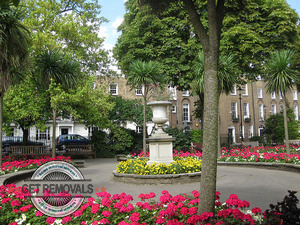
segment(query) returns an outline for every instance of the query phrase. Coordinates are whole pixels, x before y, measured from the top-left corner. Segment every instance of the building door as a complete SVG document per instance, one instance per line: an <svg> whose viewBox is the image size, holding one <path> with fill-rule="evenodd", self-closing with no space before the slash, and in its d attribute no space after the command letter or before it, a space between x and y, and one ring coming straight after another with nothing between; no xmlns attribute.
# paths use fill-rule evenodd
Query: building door
<svg viewBox="0 0 300 225"><path fill-rule="evenodd" d="M68 133L68 128L62 128L61 131L61 135L69 134Z"/></svg>

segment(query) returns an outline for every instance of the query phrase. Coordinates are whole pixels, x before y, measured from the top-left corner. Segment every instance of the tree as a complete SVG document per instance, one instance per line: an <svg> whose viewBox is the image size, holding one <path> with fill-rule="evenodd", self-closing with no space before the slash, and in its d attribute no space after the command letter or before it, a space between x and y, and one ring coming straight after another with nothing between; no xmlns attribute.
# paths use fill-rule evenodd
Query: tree
<svg viewBox="0 0 300 225"><path fill-rule="evenodd" d="M110 59L107 52L102 47L104 39L99 37L100 25L107 20L99 15L101 7L96 0L87 1L83 0L54 1L42 0L38 1L34 0L24 0L27 10L27 14L24 21L27 26L33 31L33 44L30 52L34 55L38 55L49 49L55 49L71 55L79 61L83 72L87 74L107 74L109 70Z"/></svg>
<svg viewBox="0 0 300 225"><path fill-rule="evenodd" d="M46 93L40 89L36 88L37 87L34 81L31 76L25 74L26 77L24 81L20 84L15 85L8 90L4 97L4 121L7 127L10 127L10 124L13 123L17 126L22 129L23 133L23 145L26 145L27 143L29 132L29 128L34 125L37 127L42 128L45 123L48 116L45 115L46 111L47 103L49 99Z"/></svg>
<svg viewBox="0 0 300 225"><path fill-rule="evenodd" d="M140 60L136 60L130 65L128 74L125 75L127 80L127 84L129 84L130 85L132 89L142 89L143 105L144 103L143 114L143 152L146 153L146 106L147 100L149 96L148 96L151 90L154 90L156 86L163 87L165 84L165 80L161 73L160 65L156 62L148 61L150 62L145 62Z"/></svg>
<svg viewBox="0 0 300 225"><path fill-rule="evenodd" d="M137 124L135 125L143 127L143 105L141 99L124 99L121 97L116 97L112 98L112 100L115 104L114 108L110 111L109 116L110 120L115 124L119 126L121 126L127 122L131 122ZM150 121L152 117L152 111L150 106L146 106L146 121Z"/></svg>
<svg viewBox="0 0 300 225"><path fill-rule="evenodd" d="M194 78L194 74L193 67L196 63L197 56L202 47L187 14L182 1L169 1L173 2L159 14L147 14L147 12L139 7L137 1L130 0L125 3L127 11L124 17L124 21L120 26L118 30L122 32L114 49L114 55L118 60L118 64L125 74L131 62L136 59L147 60L149 59L159 61L162 65L163 74L167 77L168 82L173 84L180 88L190 89L189 85ZM246 75L248 79L255 79L255 75L261 74L262 69L261 65L264 61L274 49L281 49L292 48L294 44L299 42L297 31L298 14L287 5L285 1L277 1L263 0L261 1L243 1L243 7L240 7L237 2L231 1L225 1L225 8L226 12L223 24L220 45L220 51L225 55L236 55L235 58L238 64L237 68L240 74ZM195 1L195 5L197 12L201 13L204 29L208 29L206 4L202 1Z"/></svg>
<svg viewBox="0 0 300 225"><path fill-rule="evenodd" d="M96 126L101 129L104 129L110 126L110 113L112 109L115 105L115 103L109 95L105 95L103 90L98 89L93 87L93 82L94 84L95 77L91 76L85 76L84 79L80 80L79 81L76 89L71 89L70 91L69 104L71 108L68 113L69 116L71 114L75 121L85 124L86 127Z"/></svg>
<svg viewBox="0 0 300 225"><path fill-rule="evenodd" d="M81 78L80 66L78 62L74 60L69 56L65 55L60 52L52 50L49 50L36 57L36 72L40 80L40 84L44 85L45 89L49 91L51 107L52 111L53 127L52 140L52 157L55 157L55 153L56 123L57 113L60 106L69 106L67 105L63 105L64 101L68 99L68 95L67 94L68 90L76 87L77 83Z"/></svg>
<svg viewBox="0 0 300 225"><path fill-rule="evenodd" d="M3 101L4 95L11 83L22 79L18 77L19 73L14 73L12 69L18 67L24 62L27 57L28 53L28 49L30 38L30 34L27 28L23 25L21 21L23 14L23 12L18 8L9 7L7 4L0 5L0 167L2 164L2 141L3 119Z"/></svg>
<svg viewBox="0 0 300 225"><path fill-rule="evenodd" d="M218 75L219 97L222 93L229 94L237 82L238 84L238 72L237 68L238 64L235 60L234 55L225 55L221 54L219 58L218 71ZM201 110L204 108L204 75L205 65L203 52L200 52L198 56L198 63L195 67L196 77L193 81L192 86L192 90L198 94L199 98L197 109L201 119L203 122L203 115ZM220 135L218 140L218 147L219 155L221 154L220 149ZM219 126L218 130L219 133ZM219 121L218 124L219 125Z"/></svg>
<svg viewBox="0 0 300 225"><path fill-rule="evenodd" d="M290 91L296 86L295 82L298 83L299 79L300 72L294 68L294 63L293 59L294 53L288 50L281 51L275 51L267 62L266 65L266 85L268 93L275 92L283 96L283 113L284 117L285 137L287 152L287 154L290 154L289 143L288 127L287 122L287 114L286 110L287 104L286 94Z"/></svg>
<svg viewBox="0 0 300 225"><path fill-rule="evenodd" d="M269 143L284 143L285 136L284 119L283 112L272 115L266 120L266 122L264 132L264 133L267 137ZM298 130L298 123L295 119L295 116L292 109L291 108L287 110L288 124L288 131L289 139L294 140L294 139L298 139L299 135Z"/></svg>

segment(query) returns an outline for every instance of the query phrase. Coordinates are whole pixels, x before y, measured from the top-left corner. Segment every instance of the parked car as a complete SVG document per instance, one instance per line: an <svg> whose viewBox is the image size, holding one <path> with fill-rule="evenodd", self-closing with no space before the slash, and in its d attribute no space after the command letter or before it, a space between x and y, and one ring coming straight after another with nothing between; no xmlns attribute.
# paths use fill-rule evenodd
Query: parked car
<svg viewBox="0 0 300 225"><path fill-rule="evenodd" d="M9 150L9 146L22 146L23 144L23 137L15 136L17 137L2 137L2 146L3 152L8 152ZM37 145L43 145L43 143L42 142L38 142L29 140L27 140L27 144L28 146Z"/></svg>
<svg viewBox="0 0 300 225"><path fill-rule="evenodd" d="M56 140L56 145L57 149L62 150L66 149L66 146L69 145L85 145L90 143L90 140L80 135L76 134L68 134L64 135L60 135Z"/></svg>

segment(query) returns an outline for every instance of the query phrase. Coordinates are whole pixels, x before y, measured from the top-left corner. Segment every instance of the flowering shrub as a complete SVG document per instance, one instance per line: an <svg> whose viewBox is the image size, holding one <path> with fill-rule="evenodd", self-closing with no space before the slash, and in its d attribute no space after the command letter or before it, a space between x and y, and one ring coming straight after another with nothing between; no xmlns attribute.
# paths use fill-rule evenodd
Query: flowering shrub
<svg viewBox="0 0 300 225"><path fill-rule="evenodd" d="M300 154L298 153L288 154L287 155L284 144L280 146L267 147L263 146L257 147L252 147L229 149L229 150L224 148L222 149L220 158L219 159L220 161L233 162L256 162L285 163L289 163L300 164ZM291 152L297 152L299 147L294 145L291 145Z"/></svg>
<svg viewBox="0 0 300 225"><path fill-rule="evenodd" d="M24 156L22 160L17 160L13 157L5 156L4 158L3 156L3 161L0 172L0 176L8 173L15 172L22 170L35 169L49 161L60 161L71 162L71 158L70 157L58 156L54 157L56 158L51 158L50 156L46 156L34 158L35 157Z"/></svg>
<svg viewBox="0 0 300 225"><path fill-rule="evenodd" d="M200 215L197 214L198 201L199 193L196 191L192 191L193 197L189 198L186 194L173 196L167 191L163 191L157 203L152 199L157 196L153 193L139 195L140 201L134 205L129 202L133 200L132 195L127 195L124 193L112 195L106 192L96 193L97 198L91 197L76 211L70 215L62 218L55 218L44 215L33 207L29 198L29 193L23 193L21 188L12 184L5 186L0 186L0 199L1 203L0 212L0 224L7 224L11 225L24 224L39 224L43 225L58 224L86 225L107 224L121 225L132 224L138 225L157 224L167 225L204 224L208 225L211 224L219 225L224 224L250 224L248 225L264 224L265 216L257 206L251 210L247 210L249 203L241 200L234 194L230 195L228 200L222 204L219 202L220 196L219 192L216 193L216 202L215 200L216 209L215 213L204 213ZM281 222L279 217L276 221Z"/></svg>
<svg viewBox="0 0 300 225"><path fill-rule="evenodd" d="M167 165L162 163L156 164L158 163L154 163L150 165L147 164L147 163L149 159L145 158L137 158L136 160L130 159L126 161L120 162L117 166L117 172L120 173L124 173L142 175L147 175L168 174L189 173L201 171L202 161L198 159L196 159L192 157L175 157L174 159L175 161Z"/></svg>
<svg viewBox="0 0 300 225"><path fill-rule="evenodd" d="M271 146L273 147L265 146L254 147L236 148L231 149L221 148L221 156L219 157L219 161L232 162L254 162L287 163L300 164L300 149L299 145L290 145L290 151L293 153L289 155L286 153L286 149L285 145L281 145L277 146ZM198 151L192 152L194 153L188 152L183 152L175 150L173 152L173 156L175 159L179 157L191 157L195 159L202 159L202 153ZM129 155L128 154L127 158L134 159L141 157L149 157L149 153L144 154L144 153L137 154Z"/></svg>

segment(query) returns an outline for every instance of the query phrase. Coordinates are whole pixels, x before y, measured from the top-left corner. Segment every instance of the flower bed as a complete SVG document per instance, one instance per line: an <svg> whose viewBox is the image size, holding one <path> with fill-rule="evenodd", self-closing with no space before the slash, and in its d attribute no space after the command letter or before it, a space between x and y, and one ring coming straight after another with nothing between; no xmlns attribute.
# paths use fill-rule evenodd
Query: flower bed
<svg viewBox="0 0 300 225"><path fill-rule="evenodd" d="M22 156L22 158L18 157L13 157L5 156L4 158L3 156L3 161L0 172L0 176L8 173L20 171L22 170L35 169L42 165L43 164L50 161L60 161L71 162L71 157L57 156L53 158L49 156L38 157L32 156Z"/></svg>
<svg viewBox="0 0 300 225"><path fill-rule="evenodd" d="M154 163L150 165L147 164L147 163L149 159L145 158L139 158L139 156L136 160L130 159L126 161L120 162L117 166L117 172L120 173L132 174L143 175L150 175L169 174L190 173L197 172L201 171L202 164L202 160L196 159L192 157L179 157L179 156L174 158L174 162L171 163L167 165L162 163L156 164L158 163Z"/></svg>
<svg viewBox="0 0 300 225"><path fill-rule="evenodd" d="M268 221L273 220L274 224L278 224L281 222L277 215L269 211L267 216L261 212L259 208L255 207L251 210L247 210L249 206L249 202L240 200L237 195L231 194L226 202L222 204L219 200L220 196L219 192L216 193L216 202L215 200L216 209L215 213L204 213L200 215L197 214L198 199L199 193L196 191L192 191L193 197L189 197L185 195L172 196L168 191L163 191L158 203L151 200L156 197L154 193L144 194L139 195L140 201L134 205L130 203L132 196L124 193L116 194L112 196L108 193L104 192L97 193L95 198L90 198L76 211L70 215L62 218L55 218L44 215L35 209L28 197L30 197L29 192L24 193L21 188L12 184L5 186L0 186L0 199L1 203L0 212L0 224L7 224L11 225L24 224L70 224L74 225L79 224L93 225L100 224L109 224L120 225L133 224L137 225L141 224L145 225L150 224L162 224L173 225L195 224L199 223L208 225L211 224L219 225L224 224L267 224Z"/></svg>

